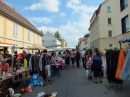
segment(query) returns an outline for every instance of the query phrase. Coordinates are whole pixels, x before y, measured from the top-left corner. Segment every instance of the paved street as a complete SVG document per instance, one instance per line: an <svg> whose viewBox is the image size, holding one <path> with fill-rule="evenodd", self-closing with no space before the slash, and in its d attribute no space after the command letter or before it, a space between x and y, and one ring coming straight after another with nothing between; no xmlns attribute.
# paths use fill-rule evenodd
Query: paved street
<svg viewBox="0 0 130 97"><path fill-rule="evenodd" d="M45 93L49 93L56 92L58 93L58 97L130 97L130 91L129 93L130 88L130 84L129 84L130 82L125 81L123 85L123 91L115 92L114 89L110 89L108 92L108 89L104 86L107 85L107 81L105 77L103 80L103 83L100 83L96 84L91 81L87 80L86 74L85 73L85 69L82 68L82 65L80 69L75 67L76 68L71 68L71 70L60 70L61 76L62 74L61 78L58 78L56 75L54 78L55 82L52 85L43 87L38 86L34 88L33 92L29 93L25 93L22 97L36 97L36 96L39 92L43 92L44 91ZM17 90L19 90L18 88Z"/></svg>

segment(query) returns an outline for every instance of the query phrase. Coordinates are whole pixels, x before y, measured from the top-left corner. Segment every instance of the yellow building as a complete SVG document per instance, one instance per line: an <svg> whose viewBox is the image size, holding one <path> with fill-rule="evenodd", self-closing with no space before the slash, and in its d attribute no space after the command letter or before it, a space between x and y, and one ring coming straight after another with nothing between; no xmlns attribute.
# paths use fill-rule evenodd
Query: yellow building
<svg viewBox="0 0 130 97"><path fill-rule="evenodd" d="M67 47L67 43L64 39L61 43L61 46L62 48Z"/></svg>
<svg viewBox="0 0 130 97"><path fill-rule="evenodd" d="M27 47L34 45L32 44L38 43L42 44L42 33L33 25L26 19L18 13L12 8L7 5L4 1L5 0L0 0L0 41L3 42L11 43L16 47L20 47L29 48ZM19 49L18 52L20 51Z"/></svg>

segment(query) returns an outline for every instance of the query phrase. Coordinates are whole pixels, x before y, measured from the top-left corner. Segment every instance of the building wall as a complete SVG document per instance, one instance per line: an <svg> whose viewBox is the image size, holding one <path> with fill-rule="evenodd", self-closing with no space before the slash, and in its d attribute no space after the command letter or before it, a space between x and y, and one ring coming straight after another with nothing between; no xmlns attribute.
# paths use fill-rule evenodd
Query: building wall
<svg viewBox="0 0 130 97"><path fill-rule="evenodd" d="M52 33L46 32L48 33L45 33L43 37L41 38L43 38L43 42L42 42L45 47L46 45L46 47L51 45L54 44L61 45L61 42L57 39L56 39Z"/></svg>
<svg viewBox="0 0 130 97"><path fill-rule="evenodd" d="M119 42L120 39L128 38L129 37L130 39L130 32L123 34L122 33L122 26L121 19L128 15L129 19L129 31L130 29L130 0L128 0L128 7L122 11L121 12L120 4L120 0L114 0L115 7L116 9L116 13L114 14L118 14L116 16L116 32L117 40L116 38L117 41L115 42ZM118 46L119 48L119 43ZM127 35L128 35L128 36L127 37Z"/></svg>
<svg viewBox="0 0 130 97"><path fill-rule="evenodd" d="M81 41L80 44L80 49L88 47L87 46L87 45L86 41Z"/></svg>
<svg viewBox="0 0 130 97"><path fill-rule="evenodd" d="M87 47L90 48L90 37L88 37L86 41L87 41Z"/></svg>
<svg viewBox="0 0 130 97"><path fill-rule="evenodd" d="M26 28L16 23L18 26L18 35L17 37L13 35L13 26L15 22L7 18L0 14L0 22L1 20L0 25L0 31L1 29L0 36L0 41L2 42L6 42L14 44L17 44L18 47L22 47L26 48L33 45L33 44L37 43L40 43L41 45L42 41L42 36L41 36ZM29 30L31 34L30 36L30 40L28 40L28 32ZM21 50L18 50L18 52L21 52ZM38 41L38 35L39 37L39 42ZM9 49L10 51L11 53L11 48Z"/></svg>
<svg viewBox="0 0 130 97"><path fill-rule="evenodd" d="M63 48L68 46L67 45L66 41L63 40L61 43L61 47Z"/></svg>
<svg viewBox="0 0 130 97"><path fill-rule="evenodd" d="M104 1L101 5L101 8L99 9L100 11L99 15L92 20L94 20L91 24L89 29L90 31L90 47L94 47L103 48L103 49L108 48L109 43L110 44L113 44L113 47L117 46L116 45L116 35L115 20L115 10L113 0L108 0ZM107 12L107 6L111 6L111 12ZM108 31L112 31L112 37L109 37L108 35ZM112 22L112 24L108 24L108 18L111 18ZM95 16L95 13L94 14Z"/></svg>
<svg viewBox="0 0 130 97"><path fill-rule="evenodd" d="M100 38L107 37L108 37L108 31L111 30L112 30L112 37L116 37L116 35L115 31L116 33L115 24L116 26L115 21L115 13L114 0L107 0L102 4L99 17L99 23L100 29L99 30L100 34ZM107 6L111 6L111 12L107 12ZM111 18L112 24L108 24L108 18Z"/></svg>
<svg viewBox="0 0 130 97"><path fill-rule="evenodd" d="M119 42L119 40L126 38L130 38L130 30L128 33L122 34L117 36L116 41ZM126 42L127 43L122 43L122 48L127 48L130 43ZM120 48L120 44L118 43L117 47Z"/></svg>

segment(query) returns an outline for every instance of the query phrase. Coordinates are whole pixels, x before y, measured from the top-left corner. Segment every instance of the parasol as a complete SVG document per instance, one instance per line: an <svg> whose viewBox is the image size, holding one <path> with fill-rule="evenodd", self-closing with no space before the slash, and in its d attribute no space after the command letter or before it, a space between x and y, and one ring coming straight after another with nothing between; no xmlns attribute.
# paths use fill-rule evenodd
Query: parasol
<svg viewBox="0 0 130 97"><path fill-rule="evenodd" d="M28 48L24 48L24 49L31 50L42 50L49 49L45 47L41 44L33 44L33 46Z"/></svg>

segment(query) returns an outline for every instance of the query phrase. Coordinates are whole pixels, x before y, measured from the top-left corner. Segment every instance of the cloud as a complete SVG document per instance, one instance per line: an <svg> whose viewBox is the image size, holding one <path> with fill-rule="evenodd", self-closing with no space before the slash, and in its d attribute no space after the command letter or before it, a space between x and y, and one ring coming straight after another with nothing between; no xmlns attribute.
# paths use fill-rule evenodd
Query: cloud
<svg viewBox="0 0 130 97"><path fill-rule="evenodd" d="M28 17L28 21L29 20L33 23L45 23L46 24L51 23L51 18L45 17Z"/></svg>
<svg viewBox="0 0 130 97"><path fill-rule="evenodd" d="M63 38L68 42L70 47L75 47L77 45L79 38L85 37L84 36L85 34L89 32L88 29L90 25L90 20L94 12L97 8L97 6L89 6L82 4L81 0L69 0L69 1L66 6L67 8L71 8L73 11L72 10L73 15L72 13L72 18L70 18L66 21L69 21L65 24L63 24L56 28L52 27L48 27L42 26L44 27L38 27L38 29L43 30L45 34L48 31L52 33L54 33L58 30L60 33L62 38ZM76 16L76 20L75 18Z"/></svg>
<svg viewBox="0 0 130 97"><path fill-rule="evenodd" d="M61 18L62 17L66 16L66 13L62 12L60 14Z"/></svg>
<svg viewBox="0 0 130 97"><path fill-rule="evenodd" d="M60 1L58 0L40 0L39 3L35 3L30 6L26 7L25 6L25 10L45 10L51 12L58 12L59 11L59 7Z"/></svg>
<svg viewBox="0 0 130 97"><path fill-rule="evenodd" d="M66 6L69 8L73 9L75 13L76 12L80 12L81 14L81 12L92 13L97 9L97 5L96 7L94 6L88 6L80 3L82 2L79 0L70 0L67 4Z"/></svg>

